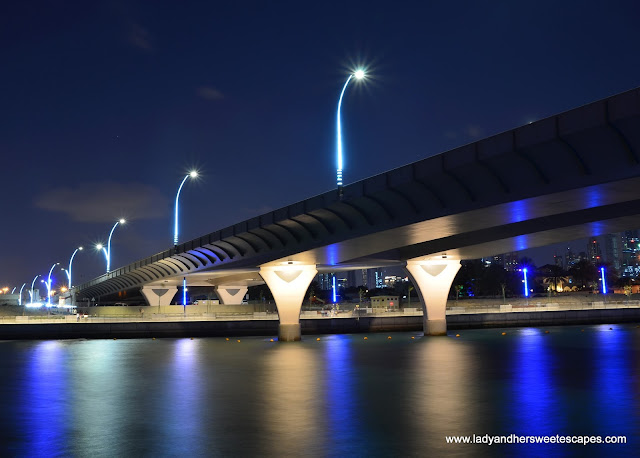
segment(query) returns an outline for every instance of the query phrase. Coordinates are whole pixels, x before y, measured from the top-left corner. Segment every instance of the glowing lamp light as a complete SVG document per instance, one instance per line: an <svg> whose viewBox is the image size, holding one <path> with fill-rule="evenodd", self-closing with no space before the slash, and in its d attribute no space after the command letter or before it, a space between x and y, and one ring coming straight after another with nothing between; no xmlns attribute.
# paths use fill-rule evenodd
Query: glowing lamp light
<svg viewBox="0 0 640 458"><path fill-rule="evenodd" d="M528 287L527 274L528 270L529 269L525 268L523 269L522 269L524 280L524 293L525 297L529 297L529 291Z"/></svg>
<svg viewBox="0 0 640 458"><path fill-rule="evenodd" d="M336 284L336 280L335 276L333 276L332 281L332 297L333 303L336 303L337 301Z"/></svg>
<svg viewBox="0 0 640 458"><path fill-rule="evenodd" d="M354 72L354 77L359 80L363 79L365 77L365 73L364 70L360 69L359 69Z"/></svg>
<svg viewBox="0 0 640 458"><path fill-rule="evenodd" d="M186 306L187 304L186 299L187 301L187 297L186 293L187 291L186 282L186 277L183 277L183 306Z"/></svg>
<svg viewBox="0 0 640 458"><path fill-rule="evenodd" d="M607 294L607 290L605 276L605 268L603 267L600 268L601 273L602 285L602 292L603 294Z"/></svg>

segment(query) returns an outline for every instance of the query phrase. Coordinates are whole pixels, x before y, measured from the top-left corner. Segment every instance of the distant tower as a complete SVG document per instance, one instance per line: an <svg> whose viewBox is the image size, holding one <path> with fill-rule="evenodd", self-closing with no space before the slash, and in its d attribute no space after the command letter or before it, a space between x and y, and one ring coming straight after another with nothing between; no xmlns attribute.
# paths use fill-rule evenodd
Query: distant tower
<svg viewBox="0 0 640 458"><path fill-rule="evenodd" d="M586 254L587 252L587 260L593 265L597 265L602 262L602 255L600 245L596 237L592 237L588 239L587 249Z"/></svg>
<svg viewBox="0 0 640 458"><path fill-rule="evenodd" d="M504 266L505 270L511 272L515 271L518 267L518 258L517 253L511 252L510 253L506 253L502 256L504 261Z"/></svg>
<svg viewBox="0 0 640 458"><path fill-rule="evenodd" d="M331 273L321 273L317 275L317 279L319 286L320 290L326 291L332 289L332 280L333 274Z"/></svg>
<svg viewBox="0 0 640 458"><path fill-rule="evenodd" d="M367 269L362 269L361 272L361 281L360 285L364 286L365 288L369 288L369 286L367 280L368 280L367 275Z"/></svg>
<svg viewBox="0 0 640 458"><path fill-rule="evenodd" d="M636 230L621 232L622 237L621 238L622 255L621 268L622 271L621 276L626 277L637 277L640 270L640 263L638 259L638 255L640 251L640 241L638 237L638 231Z"/></svg>
<svg viewBox="0 0 640 458"><path fill-rule="evenodd" d="M580 259L579 255L574 254L569 246L565 254L565 263L566 269L569 269L577 263Z"/></svg>
<svg viewBox="0 0 640 458"><path fill-rule="evenodd" d="M556 254L554 254L554 264L562 269L564 269L564 266L563 257Z"/></svg>
<svg viewBox="0 0 640 458"><path fill-rule="evenodd" d="M605 261L609 263L619 272L621 268L621 233L614 233L612 234L607 234L605 237Z"/></svg>

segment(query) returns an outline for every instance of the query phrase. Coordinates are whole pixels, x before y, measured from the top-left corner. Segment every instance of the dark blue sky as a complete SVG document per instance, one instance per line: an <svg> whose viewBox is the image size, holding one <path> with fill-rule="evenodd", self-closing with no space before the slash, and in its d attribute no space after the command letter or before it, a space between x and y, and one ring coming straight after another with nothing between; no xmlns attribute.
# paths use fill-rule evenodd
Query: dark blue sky
<svg viewBox="0 0 640 458"><path fill-rule="evenodd" d="M0 285L18 286L47 271L54 261L66 265L75 247L105 240L114 221L124 215L129 224L116 230L112 242L112 267L118 267L172 246L172 202L181 178L194 166L202 173L197 183L187 183L181 195L182 241L332 189L335 181L334 115L339 93L350 69L362 63L371 75L366 85L349 86L343 105L346 159L344 180L348 183L640 85L640 37L637 26L640 9L637 1L510 1L322 2L191 2L135 1L109 2L31 1L4 3L0 11L1 104L0 151L2 158L2 223L0 227ZM75 283L88 280L104 271L104 259L90 249L74 260ZM535 254L537 264L551 261Z"/></svg>

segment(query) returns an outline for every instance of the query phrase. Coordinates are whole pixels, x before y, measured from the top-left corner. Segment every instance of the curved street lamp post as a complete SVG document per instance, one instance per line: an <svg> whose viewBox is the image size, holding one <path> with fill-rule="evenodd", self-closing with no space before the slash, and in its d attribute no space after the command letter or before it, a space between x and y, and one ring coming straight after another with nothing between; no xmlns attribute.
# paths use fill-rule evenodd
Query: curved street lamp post
<svg viewBox="0 0 640 458"><path fill-rule="evenodd" d="M114 224L111 230L109 235L106 249L102 244L97 244L95 249L102 250L105 256L106 262L106 273L110 273L110 265L111 243L111 239L115 229L119 224L126 224L126 219L120 219ZM81 249L83 248L78 248Z"/></svg>
<svg viewBox="0 0 640 458"><path fill-rule="evenodd" d="M17 305L21 306L22 304L22 296L23 290L26 284L27 283L23 283L22 287L20 288L19 297L19 304Z"/></svg>
<svg viewBox="0 0 640 458"><path fill-rule="evenodd" d="M59 265L59 263L54 263L50 269L47 280L46 284L47 288L47 307L51 307L51 276L52 272L56 265Z"/></svg>
<svg viewBox="0 0 640 458"><path fill-rule="evenodd" d="M343 176L342 132L341 125L341 108L343 96L350 81L354 78L360 80L364 78L365 74L364 70L360 69L350 74L342 89L338 103L337 114L337 184L339 191L339 195L342 196Z"/></svg>
<svg viewBox="0 0 640 458"><path fill-rule="evenodd" d="M69 263L68 269L65 271L68 279L68 289L70 290L72 286L72 266L73 260L77 252L83 250L83 246L79 246L81 247L76 248L71 256Z"/></svg>
<svg viewBox="0 0 640 458"><path fill-rule="evenodd" d="M188 178L196 178L198 175L197 171L192 171L184 177L178 189L176 196L175 203L174 226L174 246L178 246L178 222L179 196L182 188Z"/></svg>
<svg viewBox="0 0 640 458"><path fill-rule="evenodd" d="M33 299L34 293L34 285L37 278L41 276L39 274L35 276L32 282L30 293L30 302L33 303L34 301L34 297Z"/></svg>

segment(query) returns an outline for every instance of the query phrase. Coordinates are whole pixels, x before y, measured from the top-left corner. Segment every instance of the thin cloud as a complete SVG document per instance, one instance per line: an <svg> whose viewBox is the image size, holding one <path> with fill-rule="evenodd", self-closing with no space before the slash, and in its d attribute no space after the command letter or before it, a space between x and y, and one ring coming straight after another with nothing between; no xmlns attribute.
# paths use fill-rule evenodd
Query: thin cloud
<svg viewBox="0 0 640 458"><path fill-rule="evenodd" d="M132 23L130 27L129 34L129 42L136 47L142 50L147 51L151 51L153 48L151 41L151 37L149 31L143 27L138 24Z"/></svg>
<svg viewBox="0 0 640 458"><path fill-rule="evenodd" d="M473 138L477 138L481 137L484 133L484 130L480 127L476 125L468 125L465 130L465 134L470 137Z"/></svg>
<svg viewBox="0 0 640 458"><path fill-rule="evenodd" d="M452 130L446 130L443 134L446 138L455 140L460 138L465 139L465 138L476 139L481 138L484 134L484 129L477 125L471 124L468 125L460 131Z"/></svg>
<svg viewBox="0 0 640 458"><path fill-rule="evenodd" d="M206 100L219 100L224 97L222 93L214 88L206 86L202 86L197 89L198 96Z"/></svg>
<svg viewBox="0 0 640 458"><path fill-rule="evenodd" d="M100 183L83 183L74 188L70 187L63 187L52 189L36 198L35 206L48 211L66 214L74 221L81 222L111 222L114 218L125 217L134 217L138 219L153 219L166 217L166 209L169 203L167 198L156 188L138 183L128 183L102 182Z"/></svg>

